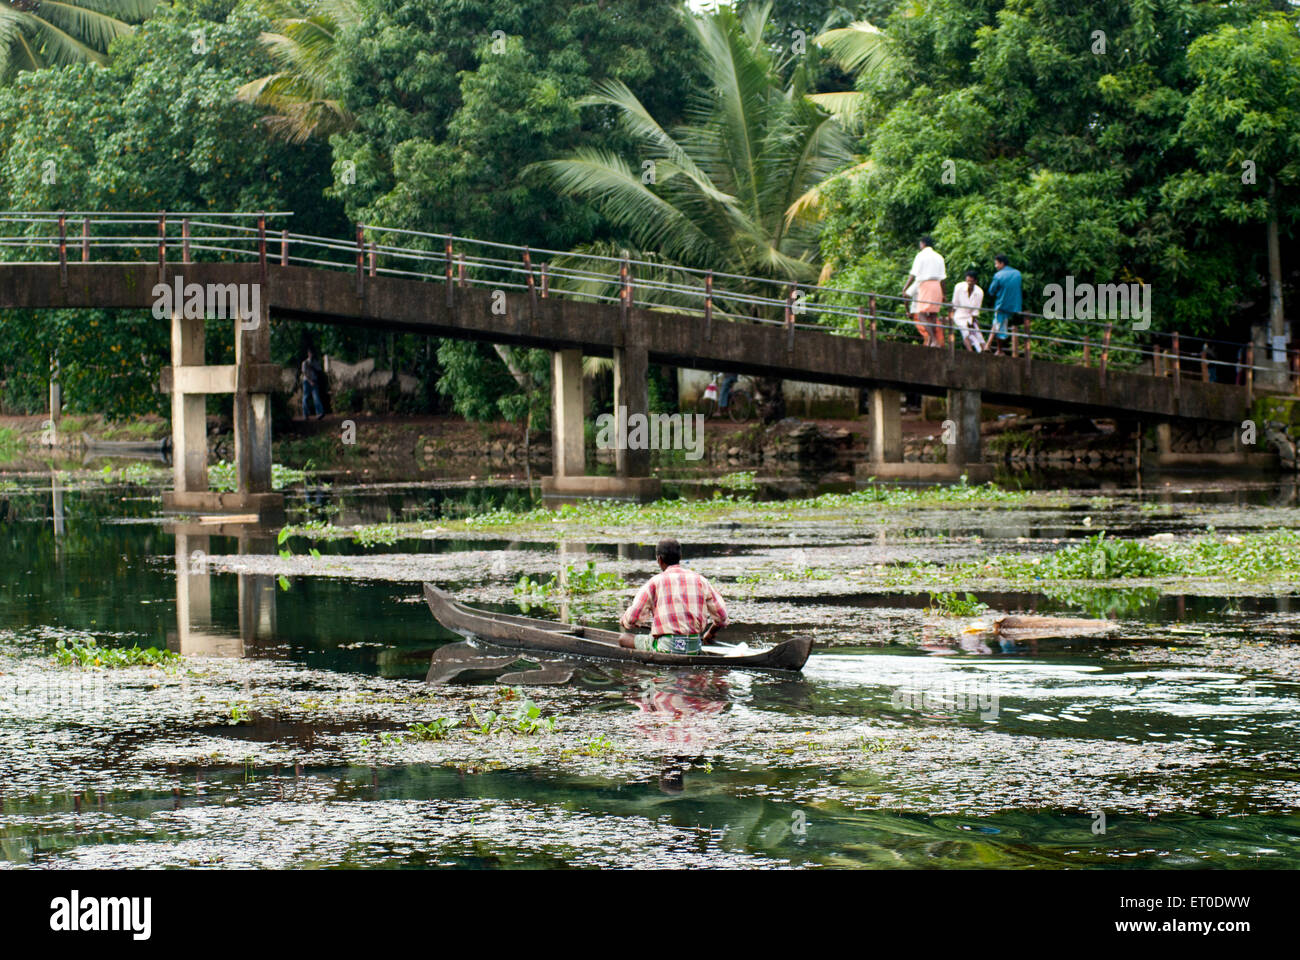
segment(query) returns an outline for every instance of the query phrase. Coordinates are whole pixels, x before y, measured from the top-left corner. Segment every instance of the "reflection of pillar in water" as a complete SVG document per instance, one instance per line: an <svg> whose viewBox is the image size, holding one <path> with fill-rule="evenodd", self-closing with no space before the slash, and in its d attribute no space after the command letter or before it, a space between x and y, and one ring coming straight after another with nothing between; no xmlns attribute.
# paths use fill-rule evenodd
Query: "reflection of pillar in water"
<svg viewBox="0 0 1300 960"><path fill-rule="evenodd" d="M209 566L210 536L176 532L175 539L177 632L173 642L169 642L169 648L183 655L242 656L242 646L236 639L219 637L212 632L211 609L211 577Z"/></svg>
<svg viewBox="0 0 1300 960"><path fill-rule="evenodd" d="M241 640L246 644L273 640L276 632L277 577L267 574L248 574L240 573L238 579L239 628ZM269 555L275 552L275 541L269 538L240 535L239 540L239 555Z"/></svg>
<svg viewBox="0 0 1300 960"><path fill-rule="evenodd" d="M560 541L557 545L557 550L559 557L559 569L557 579L558 584L563 592L563 596L568 597L569 579L569 566L571 562L568 558L572 555L585 555L587 551L587 544L582 542ZM569 622L569 605L566 600L560 603L559 615L560 621Z"/></svg>
<svg viewBox="0 0 1300 960"><path fill-rule="evenodd" d="M64 536L65 531L65 517L63 496L64 492L63 486L58 472L54 471L51 476L52 508L54 531L56 538Z"/></svg>

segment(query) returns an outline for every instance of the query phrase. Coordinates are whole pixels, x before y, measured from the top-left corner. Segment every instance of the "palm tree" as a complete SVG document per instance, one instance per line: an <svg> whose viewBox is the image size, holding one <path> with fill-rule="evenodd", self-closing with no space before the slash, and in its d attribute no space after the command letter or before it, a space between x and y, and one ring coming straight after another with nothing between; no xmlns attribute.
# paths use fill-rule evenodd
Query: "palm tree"
<svg viewBox="0 0 1300 960"><path fill-rule="evenodd" d="M152 14L157 0L0 0L0 82L9 82L19 71L89 62L106 63L109 44L117 37L131 32L134 24L142 22Z"/></svg>
<svg viewBox="0 0 1300 960"><path fill-rule="evenodd" d="M279 70L242 86L235 92L238 99L268 108L273 112L264 121L274 134L292 142L302 142L313 136L324 137L352 126L352 117L339 100L333 96L342 49L339 39L344 30L357 24L362 16L359 0L260 0L259 9L275 23L275 32L263 33L260 38Z"/></svg>
<svg viewBox="0 0 1300 960"><path fill-rule="evenodd" d="M897 62L885 33L867 21L855 21L847 27L827 30L816 37L814 42L827 51L832 60L847 73L860 77L883 70ZM860 124L868 94L855 90L851 91L813 94L809 98L840 119L847 127L855 128Z"/></svg>
<svg viewBox="0 0 1300 960"><path fill-rule="evenodd" d="M656 262L657 268L637 267L638 299L672 304L692 299L652 284L701 286L700 277L683 273L681 268L710 269L762 279L745 285L728 279L727 286L740 292L779 296L782 283L816 278L817 223L790 212L790 207L812 187L851 160L848 139L839 124L805 96L810 66L763 42L763 33L772 5L748 5L742 14L724 6L707 15L685 14L707 82L687 107L685 124L666 131L623 83L607 79L582 104L609 108L639 146L634 162L607 150L586 148L571 156L532 165L565 193L591 201L621 234L622 244L587 245L556 266L609 274L613 265L596 257L627 251L638 259ZM584 284L556 280L591 295L610 296L611 284L593 278ZM736 303L733 311L756 317L773 311Z"/></svg>

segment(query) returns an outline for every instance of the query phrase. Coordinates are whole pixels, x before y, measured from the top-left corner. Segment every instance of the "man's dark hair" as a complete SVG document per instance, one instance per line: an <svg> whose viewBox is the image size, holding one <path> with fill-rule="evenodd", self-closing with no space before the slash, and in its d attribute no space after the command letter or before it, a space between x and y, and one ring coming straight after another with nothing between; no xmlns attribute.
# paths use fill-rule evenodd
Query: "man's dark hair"
<svg viewBox="0 0 1300 960"><path fill-rule="evenodd" d="M1009 261L1006 255L1000 255L995 255L994 260L995 263L1000 263L1005 266L1009 265Z"/></svg>
<svg viewBox="0 0 1300 960"><path fill-rule="evenodd" d="M656 548L656 558L662 561L669 566L680 563L681 559L681 548L680 544L676 539L670 538L664 538L659 541Z"/></svg>
<svg viewBox="0 0 1300 960"><path fill-rule="evenodd" d="M978 279L976 271L972 269L965 272L965 278L974 279Z"/></svg>
<svg viewBox="0 0 1300 960"><path fill-rule="evenodd" d="M924 235L919 238L919 242L926 246L933 247L932 237Z"/></svg>

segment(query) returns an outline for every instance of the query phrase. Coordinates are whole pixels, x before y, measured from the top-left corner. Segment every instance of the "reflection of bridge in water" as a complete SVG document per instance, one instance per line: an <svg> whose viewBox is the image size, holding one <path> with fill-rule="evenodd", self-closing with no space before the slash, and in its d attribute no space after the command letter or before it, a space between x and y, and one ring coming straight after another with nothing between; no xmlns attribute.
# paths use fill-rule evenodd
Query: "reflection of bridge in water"
<svg viewBox="0 0 1300 960"><path fill-rule="evenodd" d="M0 244L35 261L0 263L0 308L158 308L159 294L181 285L184 297L168 296L173 355L160 384L171 395L175 485L164 505L176 511L254 513L271 522L282 515L282 499L271 487L270 394L280 389L282 370L270 360L270 319L341 324L552 350L554 468L542 487L551 494L647 497L659 492L648 449L618 449L614 477L585 476L583 355L613 357L619 437L634 416L648 414L647 366L654 363L868 389L871 405L871 474L883 478L913 475L916 465L903 463L899 391L947 395L954 436L942 473L991 473L982 453L981 404L986 401L1163 425L1214 424L1233 431L1248 417L1256 387L1289 388L1288 362L1255 361L1252 344L1243 346L1241 360L1225 361L1173 333L1170 346L1111 343L1112 324L1072 321L1066 332L1027 322L1010 357L956 351L954 336L939 350L888 338L900 323L895 296L801 286L609 257L607 273L532 260L537 253L564 258L564 253L362 224L350 240L268 231L266 214L0 213L0 223L26 231ZM233 394L237 491L225 494L208 490L204 412L207 394ZM204 361L205 293L218 292L223 306L256 301L257 317L231 318L236 363L210 366ZM1222 462L1252 462L1239 444ZM1167 429L1161 430L1162 457L1175 457ZM829 292L841 303L808 301ZM231 295L253 288L256 299Z"/></svg>
<svg viewBox="0 0 1300 960"><path fill-rule="evenodd" d="M236 539L238 555L270 555L276 552L277 545L274 533L264 527L247 524L176 523L168 525L167 530L175 535L176 604L177 620L176 631L168 635L168 648L185 656L243 657L258 645L269 645L275 641L276 629L277 578L270 574L237 573L238 635L214 630L212 596L211 541L213 537L230 537Z"/></svg>

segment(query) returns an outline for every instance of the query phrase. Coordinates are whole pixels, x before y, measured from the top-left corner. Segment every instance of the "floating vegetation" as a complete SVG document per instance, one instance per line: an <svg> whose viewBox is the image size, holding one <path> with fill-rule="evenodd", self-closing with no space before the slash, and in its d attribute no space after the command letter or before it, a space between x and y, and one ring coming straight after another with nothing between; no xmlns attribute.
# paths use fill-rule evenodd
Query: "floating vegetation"
<svg viewBox="0 0 1300 960"><path fill-rule="evenodd" d="M133 463L116 470L110 465L106 464L100 471L100 476L105 484L116 482L139 486L155 485L165 472L156 470L143 463Z"/></svg>
<svg viewBox="0 0 1300 960"><path fill-rule="evenodd" d="M1268 533L1221 537L1212 535L1181 541L1171 540L1147 541L1109 539L1104 532L1044 557L1008 556L977 564L982 568L997 567L1007 577L1052 580L1100 580L1179 577L1228 577L1236 580L1261 579L1280 574L1291 576L1300 575L1300 531L1280 529Z"/></svg>
<svg viewBox="0 0 1300 960"><path fill-rule="evenodd" d="M208 466L208 485L213 491L232 492L236 489L238 480L235 463L222 460ZM303 482L308 475L305 470L288 467L275 462L272 466L271 484L273 490L279 490L286 486Z"/></svg>
<svg viewBox="0 0 1300 960"><path fill-rule="evenodd" d="M561 576L544 581L534 579L526 574L521 576L513 589L515 596L534 601L545 601L555 597L585 595L627 588L627 582L617 574L609 572L597 572L595 561L587 561L584 567L569 565Z"/></svg>
<svg viewBox="0 0 1300 960"><path fill-rule="evenodd" d="M440 717L426 723L413 723L408 726L407 738L416 741L440 741L446 739L450 732L462 724L460 719Z"/></svg>
<svg viewBox="0 0 1300 960"><path fill-rule="evenodd" d="M725 489L742 490L757 490L756 471L737 471L725 474L715 480L716 485Z"/></svg>
<svg viewBox="0 0 1300 960"><path fill-rule="evenodd" d="M62 666L72 666L84 668L120 668L136 666L152 666L167 667L177 665L182 658L178 653L161 648L133 646L129 647L101 647L94 638L67 638L56 641L53 655L56 662Z"/></svg>
<svg viewBox="0 0 1300 960"><path fill-rule="evenodd" d="M929 602L925 613L949 617L971 617L978 616L988 609L988 605L980 601L972 594L968 592L963 596L953 593L930 593Z"/></svg>

